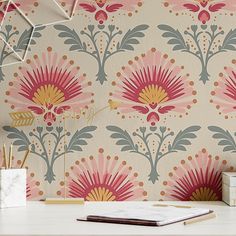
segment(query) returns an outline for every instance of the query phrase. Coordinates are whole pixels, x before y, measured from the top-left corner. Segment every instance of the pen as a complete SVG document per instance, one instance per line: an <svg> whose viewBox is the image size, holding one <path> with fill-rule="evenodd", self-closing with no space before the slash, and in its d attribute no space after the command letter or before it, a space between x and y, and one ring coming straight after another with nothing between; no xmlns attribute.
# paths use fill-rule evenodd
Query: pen
<svg viewBox="0 0 236 236"><path fill-rule="evenodd" d="M23 161L20 167L20 168L24 168L23 167L29 155L30 151L30 147L28 147L28 149L25 154Z"/></svg>
<svg viewBox="0 0 236 236"><path fill-rule="evenodd" d="M201 216L191 219L184 221L184 225L186 225L194 223L201 222L206 220L215 218L216 216L217 215L213 212L211 213L210 213L206 215Z"/></svg>
<svg viewBox="0 0 236 236"><path fill-rule="evenodd" d="M6 146L7 145L3 144L3 156L4 166L7 170L7 166L6 153Z"/></svg>
<svg viewBox="0 0 236 236"><path fill-rule="evenodd" d="M9 159L8 164L8 168L11 169L12 163L12 148L13 148L12 144L11 144L9 152Z"/></svg>

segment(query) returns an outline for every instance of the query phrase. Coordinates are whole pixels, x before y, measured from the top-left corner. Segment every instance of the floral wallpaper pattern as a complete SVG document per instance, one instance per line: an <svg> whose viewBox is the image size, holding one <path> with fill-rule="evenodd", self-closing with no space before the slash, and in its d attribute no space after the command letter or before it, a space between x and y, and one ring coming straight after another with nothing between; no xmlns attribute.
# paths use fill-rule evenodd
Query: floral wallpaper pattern
<svg viewBox="0 0 236 236"><path fill-rule="evenodd" d="M48 197L82 197L88 201L173 200L195 201L204 200L221 200L221 171L234 171L236 167L236 132L235 128L236 96L236 4L234 0L87 0L78 0L76 6L74 0L15 0L10 3L0 3L0 13L1 29L0 33L1 133L1 143L14 146L14 167L20 166L25 152L30 146L31 151L26 166L28 170L27 185L27 197L31 200L39 200ZM72 15L71 20L64 21L65 14ZM25 61L19 61L19 55L26 55ZM33 26L28 22L41 22L42 18L45 23L38 23ZM0 154L0 166L3 166L2 154Z"/></svg>

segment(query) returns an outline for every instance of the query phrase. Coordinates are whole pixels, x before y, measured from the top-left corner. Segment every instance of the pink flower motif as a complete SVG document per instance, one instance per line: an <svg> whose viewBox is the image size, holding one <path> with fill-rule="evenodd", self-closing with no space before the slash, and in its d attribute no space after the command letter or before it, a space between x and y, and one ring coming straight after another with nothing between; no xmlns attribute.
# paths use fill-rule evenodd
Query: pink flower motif
<svg viewBox="0 0 236 236"><path fill-rule="evenodd" d="M10 3L7 10L8 1L2 2L0 2L0 24L4 16L5 12L11 12L17 9L15 8L17 7L21 10L25 12L27 12L31 10L33 6L37 6L39 4L35 1L37 0L16 0L18 1L14 1L15 5L11 3L11 5Z"/></svg>
<svg viewBox="0 0 236 236"><path fill-rule="evenodd" d="M87 87L92 84L89 82L85 83L86 75L78 75L79 67L72 67L75 61L68 61L67 56L59 57L57 53L52 53L52 50L49 46L47 53L43 53L41 61L37 55L35 55L33 60L27 60L28 67L20 67L20 74L15 73L15 80L9 83L10 87L6 94L11 98L5 102L7 102L11 104L12 109L16 109L19 111L23 111L30 110L36 114L42 116L49 127L56 121L56 116L61 115L66 111L71 110L74 112L78 113L90 103L93 94L85 91Z"/></svg>
<svg viewBox="0 0 236 236"><path fill-rule="evenodd" d="M164 6L168 7L170 6L174 12L175 11L189 10L189 11L197 14L198 20L205 24L211 19L211 15L215 13L215 12L224 11L236 11L236 4L235 0L166 0L164 4Z"/></svg>
<svg viewBox="0 0 236 236"><path fill-rule="evenodd" d="M220 78L218 82L215 82L215 90L210 93L213 97L213 98L210 102L214 104L216 104L216 108L222 111L223 114L232 113L232 112L236 112L236 60L233 60L233 67L225 67L225 74L221 73L219 74Z"/></svg>
<svg viewBox="0 0 236 236"><path fill-rule="evenodd" d="M108 19L109 15L115 12L122 11L126 11L131 12L135 10L137 6L142 6L142 1L140 0L79 0L78 3L78 9L81 9L94 15L95 19L95 20L99 22L99 24L102 24ZM67 4L69 5L73 4L73 1L69 0L61 0L61 1L63 5Z"/></svg>
<svg viewBox="0 0 236 236"><path fill-rule="evenodd" d="M40 188L40 182L36 180L35 179L35 174L33 173L27 173L27 178L26 195L28 200L38 200L42 198L43 192ZM22 162L19 160L17 160L17 161L13 159L13 161L12 166L15 168L20 168ZM3 155L2 156L2 152L0 149L0 167L4 166Z"/></svg>
<svg viewBox="0 0 236 236"><path fill-rule="evenodd" d="M140 200L144 200L147 194L143 188L143 182L139 182L137 179L138 174L132 172L132 167L129 166L128 167L126 161L120 162L117 156L113 158L109 156L105 157L103 153L103 149L99 149L99 154L97 158L91 156L88 158L82 158L81 161L76 161L75 165L71 167L71 173L66 173L67 178L66 183L66 194L63 186L60 191L57 192L58 195L74 198L78 197L83 198L87 201L115 201ZM64 186L64 182L61 182L61 185Z"/></svg>
<svg viewBox="0 0 236 236"><path fill-rule="evenodd" d="M181 166L174 167L172 172L169 173L169 180L163 182L165 190L161 192L161 196L166 200L196 201L220 201L222 198L222 179L221 175L222 171L232 171L235 169L233 167L229 167L226 160L221 161L219 157L212 158L204 148L194 157L189 156L187 161L183 160L181 162Z"/></svg>
<svg viewBox="0 0 236 236"><path fill-rule="evenodd" d="M182 68L174 65L175 61L173 59L169 60L167 55L163 55L155 49L152 49L140 57L135 57L135 61L129 61L129 66L123 67L122 72L117 74L119 81L115 81L111 84L117 88L113 94L111 95L113 100L118 99L121 103L118 107L122 113L134 112L138 112L146 116L147 121L154 125L160 120L160 116L170 112L186 113L186 110L190 108L192 104L198 102L191 97L196 94L192 87L194 83L188 80L188 75L181 75Z"/></svg>

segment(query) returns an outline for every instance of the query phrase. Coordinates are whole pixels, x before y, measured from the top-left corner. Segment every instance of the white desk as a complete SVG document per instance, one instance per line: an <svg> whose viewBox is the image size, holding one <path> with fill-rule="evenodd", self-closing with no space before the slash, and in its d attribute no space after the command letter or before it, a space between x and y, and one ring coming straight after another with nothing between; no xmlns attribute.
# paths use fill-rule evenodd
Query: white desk
<svg viewBox="0 0 236 236"><path fill-rule="evenodd" d="M153 204L153 202L141 202L103 203L88 203L84 206L74 205L46 205L42 202L28 202L27 207L19 208L0 209L0 236L16 235L27 236L59 236L90 236L94 235L105 236L142 236L149 236L153 235L160 236L204 236L216 235L219 236L236 236L236 208L231 208L220 202L182 202L180 203L176 202L171 204L177 204L190 205L200 207L204 207L212 209L216 212L218 218L185 226L181 223L174 224L162 227L149 227L125 225L108 224L84 222L77 222L76 218L88 212L90 212L100 208L109 207L113 208L118 206L120 204L142 204L146 205Z"/></svg>

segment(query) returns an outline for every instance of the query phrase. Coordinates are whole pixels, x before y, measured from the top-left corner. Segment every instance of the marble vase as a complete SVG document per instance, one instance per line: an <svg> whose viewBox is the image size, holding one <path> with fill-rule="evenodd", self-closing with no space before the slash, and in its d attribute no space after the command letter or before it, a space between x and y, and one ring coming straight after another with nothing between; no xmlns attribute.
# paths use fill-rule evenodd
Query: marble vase
<svg viewBox="0 0 236 236"><path fill-rule="evenodd" d="M26 169L1 169L0 172L0 208L16 207L25 206L26 204Z"/></svg>

